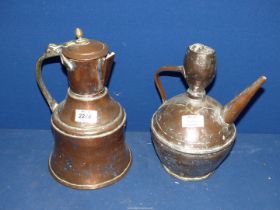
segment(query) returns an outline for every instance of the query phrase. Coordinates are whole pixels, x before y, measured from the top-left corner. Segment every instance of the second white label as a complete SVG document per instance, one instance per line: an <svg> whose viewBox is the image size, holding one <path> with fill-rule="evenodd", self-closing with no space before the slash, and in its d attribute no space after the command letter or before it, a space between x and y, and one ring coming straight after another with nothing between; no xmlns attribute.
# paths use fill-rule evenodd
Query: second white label
<svg viewBox="0 0 280 210"><path fill-rule="evenodd" d="M204 116L202 115L183 115L182 118L182 127L194 128L197 127L204 127Z"/></svg>

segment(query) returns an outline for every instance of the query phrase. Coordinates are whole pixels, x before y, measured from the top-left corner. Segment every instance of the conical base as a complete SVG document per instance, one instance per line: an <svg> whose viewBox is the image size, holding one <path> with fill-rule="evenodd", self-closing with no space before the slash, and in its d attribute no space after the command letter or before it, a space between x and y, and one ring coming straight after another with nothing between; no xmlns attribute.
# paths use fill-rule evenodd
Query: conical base
<svg viewBox="0 0 280 210"><path fill-rule="evenodd" d="M132 157L130 149L128 149L129 151L129 161L127 165L121 173L113 178L102 182L97 184L79 184L73 183L63 179L57 175L53 169L51 164L51 160L52 154L50 155L48 163L50 173L55 179L55 180L64 185L75 189L96 189L108 186L115 183L123 177L125 176L131 165L132 161Z"/></svg>

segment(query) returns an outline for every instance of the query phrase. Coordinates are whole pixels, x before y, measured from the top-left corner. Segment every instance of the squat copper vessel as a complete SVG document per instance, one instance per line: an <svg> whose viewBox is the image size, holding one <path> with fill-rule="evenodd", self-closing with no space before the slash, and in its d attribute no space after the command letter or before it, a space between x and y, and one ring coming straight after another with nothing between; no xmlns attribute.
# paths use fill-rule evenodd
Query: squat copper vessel
<svg viewBox="0 0 280 210"><path fill-rule="evenodd" d="M163 103L153 115L151 123L152 138L158 156L167 172L176 177L183 180L198 180L206 178L219 166L229 153L235 140L236 133L235 120L257 91L265 81L267 77L261 76L255 82L225 106L205 94L205 89L211 82L215 76L216 68L216 58L214 49L202 44L194 44L189 47L184 59L184 66L164 66L159 68L155 75L155 83L163 102ZM161 73L166 71L175 71L181 73L186 81L189 87L187 91L166 101L166 95L159 78Z"/></svg>
<svg viewBox="0 0 280 210"><path fill-rule="evenodd" d="M106 87L106 84L109 78L115 54L113 52L109 53L108 45L96 40L90 40L82 37L82 31L76 28L76 40L70 41L60 45L53 44L49 44L45 52L38 60L36 66L36 77L39 87L49 106L52 112L51 123L55 141L53 151L50 156L49 161L49 168L50 172L57 181L69 187L80 189L94 189L104 187L116 182L124 176L128 170L131 163L131 153L125 142L124 132L126 119L126 115L124 110L118 102L111 98ZM60 57L62 64L66 67L69 81L69 87L66 98L59 104L52 98L45 85L42 79L42 64L45 60L56 56Z"/></svg>

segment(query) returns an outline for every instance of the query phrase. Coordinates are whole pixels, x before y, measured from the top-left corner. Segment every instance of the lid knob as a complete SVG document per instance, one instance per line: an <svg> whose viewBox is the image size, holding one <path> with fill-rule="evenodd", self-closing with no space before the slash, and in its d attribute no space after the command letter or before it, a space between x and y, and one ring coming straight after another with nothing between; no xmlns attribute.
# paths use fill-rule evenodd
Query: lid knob
<svg viewBox="0 0 280 210"><path fill-rule="evenodd" d="M81 39L83 35L83 31L79 28L76 28L75 33L77 39Z"/></svg>

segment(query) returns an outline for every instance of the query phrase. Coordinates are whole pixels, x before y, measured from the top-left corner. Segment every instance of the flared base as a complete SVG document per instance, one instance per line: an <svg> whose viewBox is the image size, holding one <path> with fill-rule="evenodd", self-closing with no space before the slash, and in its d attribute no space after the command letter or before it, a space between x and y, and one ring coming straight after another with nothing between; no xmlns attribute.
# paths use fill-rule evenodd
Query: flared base
<svg viewBox="0 0 280 210"><path fill-rule="evenodd" d="M121 179L127 172L131 165L132 161L132 157L130 149L129 150L129 161L127 165L121 173L115 177L111 179L101 182L97 184L79 184L73 183L63 179L56 174L51 165L51 156L53 155L50 155L48 163L50 173L58 182L68 187L70 187L76 189L96 189L100 188L105 187L114 183Z"/></svg>
<svg viewBox="0 0 280 210"><path fill-rule="evenodd" d="M186 181L198 181L208 178L211 174L212 176L213 172L211 172L203 176L193 177L179 176L181 175L176 174L173 172L168 168L164 165L163 166L164 168L167 172L168 173L173 176L181 180Z"/></svg>

